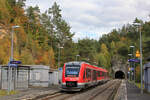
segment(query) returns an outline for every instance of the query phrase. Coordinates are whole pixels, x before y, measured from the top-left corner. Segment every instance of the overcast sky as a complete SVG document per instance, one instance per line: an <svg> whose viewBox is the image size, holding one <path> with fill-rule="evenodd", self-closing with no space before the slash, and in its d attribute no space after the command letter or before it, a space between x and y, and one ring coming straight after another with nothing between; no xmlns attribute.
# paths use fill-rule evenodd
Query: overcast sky
<svg viewBox="0 0 150 100"><path fill-rule="evenodd" d="M117 29L128 23L132 23L133 21L136 17L145 21L150 19L148 16L150 13L150 0L26 0L26 6L33 6L38 5L41 10L41 12L43 12L52 6L52 4L56 1L58 5L59 3L61 10L62 8L62 15L65 20L69 23L72 28L71 31L76 33L74 37L74 41L75 40L80 38L81 39L85 37L96 39L98 40L99 38L102 34L106 34L112 31L112 29L116 28Z"/></svg>

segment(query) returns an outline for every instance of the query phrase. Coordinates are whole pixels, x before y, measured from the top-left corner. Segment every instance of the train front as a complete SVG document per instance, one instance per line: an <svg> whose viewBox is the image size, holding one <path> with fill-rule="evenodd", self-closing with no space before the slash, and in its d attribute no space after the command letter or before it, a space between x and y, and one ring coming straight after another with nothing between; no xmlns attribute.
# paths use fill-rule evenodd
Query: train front
<svg viewBox="0 0 150 100"><path fill-rule="evenodd" d="M81 63L77 62L72 62L64 64L62 76L62 90L65 91L80 91L82 89L82 85L80 84L79 83L81 79L80 78L81 74L80 76Z"/></svg>

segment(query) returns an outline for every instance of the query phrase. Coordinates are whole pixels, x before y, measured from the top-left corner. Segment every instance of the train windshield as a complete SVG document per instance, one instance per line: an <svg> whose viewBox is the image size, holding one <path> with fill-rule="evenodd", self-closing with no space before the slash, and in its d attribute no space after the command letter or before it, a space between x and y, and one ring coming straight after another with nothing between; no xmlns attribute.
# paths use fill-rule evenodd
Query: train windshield
<svg viewBox="0 0 150 100"><path fill-rule="evenodd" d="M80 69L80 65L66 65L66 70L65 74L66 78L68 76L74 76L78 77Z"/></svg>

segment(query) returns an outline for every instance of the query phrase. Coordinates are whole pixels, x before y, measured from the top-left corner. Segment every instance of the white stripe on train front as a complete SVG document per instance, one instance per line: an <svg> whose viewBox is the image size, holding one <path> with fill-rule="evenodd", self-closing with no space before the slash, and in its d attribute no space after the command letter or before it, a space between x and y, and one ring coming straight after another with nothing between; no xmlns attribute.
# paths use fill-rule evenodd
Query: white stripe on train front
<svg viewBox="0 0 150 100"><path fill-rule="evenodd" d="M62 85L66 85L66 83L62 83Z"/></svg>

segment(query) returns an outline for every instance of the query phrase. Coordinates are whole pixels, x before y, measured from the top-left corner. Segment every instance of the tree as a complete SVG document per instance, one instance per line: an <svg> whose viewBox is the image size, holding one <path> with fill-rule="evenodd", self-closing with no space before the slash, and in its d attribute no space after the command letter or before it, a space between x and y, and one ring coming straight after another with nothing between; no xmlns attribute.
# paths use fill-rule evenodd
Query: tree
<svg viewBox="0 0 150 100"><path fill-rule="evenodd" d="M118 50L117 48L117 53L121 56L125 58L126 57L128 57L128 46L122 42L119 42L117 43L118 47L117 45Z"/></svg>
<svg viewBox="0 0 150 100"><path fill-rule="evenodd" d="M91 39L82 39L84 40L79 40L78 43L77 48L78 46L78 50L80 57L81 60L90 62L91 63L95 62L96 56L95 58L96 52L96 40L91 40L93 39L89 40Z"/></svg>
<svg viewBox="0 0 150 100"><path fill-rule="evenodd" d="M58 40L54 42L58 42L61 46L63 46L69 37L70 40L73 36L73 35L70 31L71 28L68 24L63 18L62 20L61 10L59 6L55 1L53 5L51 8L49 8L48 12L50 16L52 24L53 24L53 29L55 34L54 34L57 39Z"/></svg>
<svg viewBox="0 0 150 100"><path fill-rule="evenodd" d="M31 6L27 8L29 9L26 10L27 13L25 14L28 16L29 20L29 22L36 24L38 22L39 24L39 20L40 14L39 16L40 10L38 6L33 7Z"/></svg>
<svg viewBox="0 0 150 100"><path fill-rule="evenodd" d="M48 59L50 63L49 63L51 68L56 69L57 69L56 65L55 64L55 57L54 53L53 48L50 48L49 53L48 52L49 59Z"/></svg>
<svg viewBox="0 0 150 100"><path fill-rule="evenodd" d="M17 5L20 7L24 7L25 5L25 3L23 3L27 0L18 0Z"/></svg>
<svg viewBox="0 0 150 100"><path fill-rule="evenodd" d="M105 67L106 69L110 69L111 63L111 57L108 51L108 49L104 43L101 45L101 48L100 53L99 53L97 58L99 59L97 59L98 61L99 66Z"/></svg>
<svg viewBox="0 0 150 100"><path fill-rule="evenodd" d="M12 7L16 5L16 0L7 0L10 6Z"/></svg>

